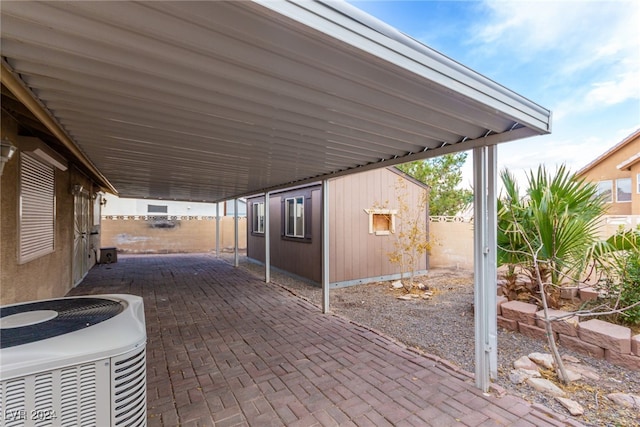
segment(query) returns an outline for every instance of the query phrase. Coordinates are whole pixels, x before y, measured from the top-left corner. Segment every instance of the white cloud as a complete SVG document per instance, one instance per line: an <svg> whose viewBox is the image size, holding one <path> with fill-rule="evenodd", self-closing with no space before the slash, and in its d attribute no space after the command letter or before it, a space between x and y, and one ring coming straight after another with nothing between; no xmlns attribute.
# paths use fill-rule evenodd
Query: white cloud
<svg viewBox="0 0 640 427"><path fill-rule="evenodd" d="M629 99L640 99L640 72L636 72L628 71L617 76L615 80L602 81L593 83L590 91L585 96L586 107L593 107L604 104L605 106L618 104Z"/></svg>
<svg viewBox="0 0 640 427"><path fill-rule="evenodd" d="M476 36L473 41L484 54L508 55L514 64L524 64L536 69L540 84L557 93L556 105L554 109L555 119L560 120L568 114L589 111L621 103L630 99L640 99L640 1L586 1L538 1L532 2L510 1L486 1L484 5L488 14L487 19L472 31Z"/></svg>

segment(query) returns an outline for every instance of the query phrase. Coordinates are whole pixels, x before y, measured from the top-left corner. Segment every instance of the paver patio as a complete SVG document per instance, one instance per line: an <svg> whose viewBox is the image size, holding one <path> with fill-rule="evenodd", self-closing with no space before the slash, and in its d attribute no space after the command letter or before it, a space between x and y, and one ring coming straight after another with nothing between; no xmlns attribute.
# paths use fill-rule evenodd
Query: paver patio
<svg viewBox="0 0 640 427"><path fill-rule="evenodd" d="M121 256L116 264L96 266L70 295L129 293L144 297L148 339L147 352L148 426L488 426L545 426L580 425L572 420L510 395L499 397L479 391L468 376L450 369L444 364L406 348L382 335L337 316L322 314L318 308L275 284L267 284L210 254Z"/></svg>

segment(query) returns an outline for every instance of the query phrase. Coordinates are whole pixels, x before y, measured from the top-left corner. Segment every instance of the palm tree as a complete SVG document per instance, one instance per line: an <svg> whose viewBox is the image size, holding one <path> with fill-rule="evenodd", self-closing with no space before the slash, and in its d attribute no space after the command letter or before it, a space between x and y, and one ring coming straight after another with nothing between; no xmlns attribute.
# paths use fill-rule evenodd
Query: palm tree
<svg viewBox="0 0 640 427"><path fill-rule="evenodd" d="M537 261L537 273L545 283L560 285L562 281L568 278L578 279L589 261L588 255L593 253L593 248L598 242L597 233L600 220L606 209L606 204L598 195L596 185L585 181L572 174L562 164L553 176L549 174L544 166L539 166L537 172L530 171L528 175L528 188L522 197L513 173L505 169L500 173L506 195L498 200L498 264L521 265L532 269L534 254Z"/></svg>

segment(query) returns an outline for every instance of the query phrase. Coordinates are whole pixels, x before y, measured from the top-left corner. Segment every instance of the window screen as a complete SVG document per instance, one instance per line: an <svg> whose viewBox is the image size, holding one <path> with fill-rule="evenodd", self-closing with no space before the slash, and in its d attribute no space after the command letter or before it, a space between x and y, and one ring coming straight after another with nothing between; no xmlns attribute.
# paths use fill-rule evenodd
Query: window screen
<svg viewBox="0 0 640 427"><path fill-rule="evenodd" d="M616 180L616 202L631 202L631 195L632 187L631 178L622 178Z"/></svg>
<svg viewBox="0 0 640 427"><path fill-rule="evenodd" d="M612 195L613 197L612 190L612 181L610 180L606 180L602 181L597 182L597 194L603 197L603 201L610 203L613 201Z"/></svg>
<svg viewBox="0 0 640 427"><path fill-rule="evenodd" d="M285 235L291 237L297 237L304 238L304 197L297 197L293 198L287 198L285 201Z"/></svg>
<svg viewBox="0 0 640 427"><path fill-rule="evenodd" d="M265 217L264 206L264 202L258 202L253 204L253 233L264 233L264 223Z"/></svg>
<svg viewBox="0 0 640 427"><path fill-rule="evenodd" d="M54 251L55 221L55 176L53 167L38 160L34 157L26 153L22 153L20 167L19 229L19 263L22 264Z"/></svg>

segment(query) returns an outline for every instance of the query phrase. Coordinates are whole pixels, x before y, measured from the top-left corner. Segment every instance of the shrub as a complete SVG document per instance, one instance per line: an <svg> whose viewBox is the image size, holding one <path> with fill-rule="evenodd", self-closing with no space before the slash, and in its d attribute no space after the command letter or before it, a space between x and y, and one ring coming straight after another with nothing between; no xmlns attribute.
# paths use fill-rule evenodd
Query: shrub
<svg viewBox="0 0 640 427"><path fill-rule="evenodd" d="M627 255L624 265L627 266L621 274L620 293L620 307L628 307L640 301L640 251L634 251ZM621 320L625 323L633 325L640 325L640 305L637 305L621 313Z"/></svg>

